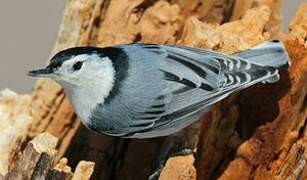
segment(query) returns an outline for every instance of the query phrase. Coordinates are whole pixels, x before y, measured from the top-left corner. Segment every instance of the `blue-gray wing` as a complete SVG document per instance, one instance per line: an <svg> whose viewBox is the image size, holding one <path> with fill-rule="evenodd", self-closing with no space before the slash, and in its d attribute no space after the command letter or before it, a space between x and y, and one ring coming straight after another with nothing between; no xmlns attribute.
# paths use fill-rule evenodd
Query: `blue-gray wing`
<svg viewBox="0 0 307 180"><path fill-rule="evenodd" d="M158 56L162 62L158 70L164 74L160 79L156 80L160 84L164 84L164 88L155 93L143 102L144 107L141 111L129 110L132 115L129 119L129 125L122 129L122 133L110 132L109 135L115 135L127 137L133 137L142 138L169 135L183 128L197 120L201 113L207 109L212 104L224 98L233 92L259 82L264 81L277 73L275 69L269 67L265 68L251 63L245 60L235 56L229 56L209 50L177 46L145 44L135 45L147 52L149 52L154 56ZM144 88L152 88L149 86Z"/></svg>
<svg viewBox="0 0 307 180"><path fill-rule="evenodd" d="M208 106L224 98L233 92L251 85L265 80L276 75L277 73L276 69L268 67L265 68L251 63L245 60L235 56L230 56L209 50L200 49L177 46L159 45L143 45L143 48L158 54L163 54L167 65L160 68L165 74L165 80L169 81L168 87L161 94L152 105L147 108L143 113L138 114L138 118L134 121L137 126L139 121L151 121L152 123L149 127L135 134L134 137L151 137L165 135L178 131L198 119L201 113L206 110Z"/></svg>

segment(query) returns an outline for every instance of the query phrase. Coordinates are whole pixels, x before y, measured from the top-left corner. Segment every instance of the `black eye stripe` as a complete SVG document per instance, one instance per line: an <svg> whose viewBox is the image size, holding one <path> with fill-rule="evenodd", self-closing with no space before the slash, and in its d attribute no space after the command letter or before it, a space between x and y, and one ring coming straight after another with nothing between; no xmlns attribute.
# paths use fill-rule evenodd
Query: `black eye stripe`
<svg viewBox="0 0 307 180"><path fill-rule="evenodd" d="M73 66L73 70L76 70L74 71L81 69L81 68L83 64L83 62L79 61L80 62L76 62Z"/></svg>

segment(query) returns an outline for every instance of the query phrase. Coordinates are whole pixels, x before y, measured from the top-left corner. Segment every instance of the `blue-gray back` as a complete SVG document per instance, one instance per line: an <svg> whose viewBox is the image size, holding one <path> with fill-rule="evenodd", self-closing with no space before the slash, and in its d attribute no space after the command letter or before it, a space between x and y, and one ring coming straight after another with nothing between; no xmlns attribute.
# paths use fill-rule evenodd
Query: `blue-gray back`
<svg viewBox="0 0 307 180"><path fill-rule="evenodd" d="M224 98L233 92L265 80L278 76L278 71L275 67L257 65L249 62L237 56L228 56L214 51L201 49L166 45L142 44L133 44L114 47L123 50L127 56L127 59L117 59L117 61L127 61L128 66L122 67L122 71L127 71L126 76L116 91L116 94L104 104L99 105L93 112L91 119L95 128L102 133L115 136L145 138L168 135L178 131L195 121L210 105Z"/></svg>

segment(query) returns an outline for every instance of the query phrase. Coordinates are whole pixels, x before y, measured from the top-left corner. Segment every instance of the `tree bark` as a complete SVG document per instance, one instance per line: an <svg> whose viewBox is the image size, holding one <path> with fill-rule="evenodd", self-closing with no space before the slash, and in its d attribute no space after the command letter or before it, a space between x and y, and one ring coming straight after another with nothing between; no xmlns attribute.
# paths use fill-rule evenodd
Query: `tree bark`
<svg viewBox="0 0 307 180"><path fill-rule="evenodd" d="M273 84L260 84L237 93L213 106L211 111L204 114L202 119L176 135L175 144L177 148L188 148L195 149L195 155L169 157L159 179L288 179L305 178L307 171L305 165L306 132L305 128L307 111L306 105L307 79L307 4L303 4L291 22L288 34L278 33L280 18L280 1L272 0L199 0L186 1L180 0L87 0L68 0L56 43L52 54L62 49L79 45L104 46L122 43L144 42L153 43L175 43L193 47L207 48L231 54L248 49L266 40L278 38L284 42L290 56L292 65L289 69L282 72L280 82ZM75 179L82 176L87 180L92 173L93 164L80 162L84 160L95 162L93 179L147 179L162 144L166 138L142 139L119 139L95 134L85 128L76 117L61 87L52 80L38 80L31 96L21 96L4 93L0 102L9 116L0 114L1 118L8 118L7 123L0 125L14 130L7 132L0 131L0 137L11 137L13 146L0 142L0 146L6 151L0 150L0 158L4 160L0 165L0 173L3 177L7 174L24 175L33 178L33 169L28 174L18 170L20 162L28 163L19 152L29 153L28 146L24 149L22 145L42 132L48 132L57 137L57 156L52 156L41 173L49 179ZM18 120L11 125L12 115ZM70 167L76 170L73 176ZM20 112L12 112L21 107ZM21 127L20 123L27 124ZM64 156L68 158L60 160Z"/></svg>

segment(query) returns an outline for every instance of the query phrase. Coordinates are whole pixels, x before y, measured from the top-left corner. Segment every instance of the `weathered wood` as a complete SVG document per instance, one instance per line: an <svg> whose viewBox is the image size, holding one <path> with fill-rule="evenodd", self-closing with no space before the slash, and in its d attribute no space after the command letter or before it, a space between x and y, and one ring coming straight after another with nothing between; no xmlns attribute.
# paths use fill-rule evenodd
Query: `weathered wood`
<svg viewBox="0 0 307 180"><path fill-rule="evenodd" d="M68 166L67 165L68 161L67 158L62 158L56 166L48 171L48 173L46 177L46 180L71 180L73 176L73 174L70 167Z"/></svg>
<svg viewBox="0 0 307 180"><path fill-rule="evenodd" d="M196 179L197 175L196 174L196 170L193 164L195 160L194 156L192 155L186 155L188 156L171 157L167 162L164 168L161 173L159 178L160 180L179 179Z"/></svg>
<svg viewBox="0 0 307 180"><path fill-rule="evenodd" d="M21 150L21 147L26 140L32 118L29 112L30 97L26 95L19 95L9 90L5 90L0 93L0 179L6 175L11 168L15 163L18 155Z"/></svg>
<svg viewBox="0 0 307 180"><path fill-rule="evenodd" d="M56 166L52 169L50 169L46 177L46 180L88 180L91 178L94 168L95 163L91 162L84 161L80 161L76 168L74 173L72 173L71 169L72 168L67 165L68 161L67 158L62 158Z"/></svg>
<svg viewBox="0 0 307 180"><path fill-rule="evenodd" d="M289 35L278 35L285 43L293 64L288 71L282 71L280 83L266 85L257 85L234 95L215 105L211 112L205 114L200 121L178 133L175 139L175 147L188 147L197 150L196 155L173 157L168 160L159 179L212 179L216 178L227 179L278 179L306 177L305 157L306 91L306 46L306 37L307 7L306 3L298 12L289 27ZM230 54L244 50L276 36L278 30L280 17L280 0L194 0L190 1L176 0L169 1L159 0L87 0L69 0L67 4L56 44L53 52L69 47L82 45L103 46L121 43L141 42L160 43L176 43L196 47L208 48ZM125 140L95 134L85 128L76 117L61 87L52 80L38 80L31 97L14 95L13 97L0 98L0 117L8 122L0 125L0 138L10 138L15 142L11 145L0 141L0 162L0 174L5 175L9 172L10 177L38 177L47 175L47 179L89 179L94 167L94 179L146 179L157 156L164 138L141 140ZM53 155L44 156L36 150L32 140L19 158L18 152L22 150L22 145L28 138L29 133L31 138L45 131L54 135L59 139L57 156ZM21 170L21 163L41 162L49 157L41 166L29 165L27 170ZM24 155L32 153L36 159L30 160ZM95 167L90 163L78 162L81 160L88 160L96 163ZM17 114L13 107L21 107ZM65 155L68 159L57 163ZM69 166L76 170L74 176ZM17 125L23 123L27 126L22 127ZM54 168L52 161L58 164ZM42 171L35 171L39 166ZM16 130L8 131L9 127ZM23 113L22 117L16 116ZM48 148L47 143L43 147ZM17 121L12 121L16 117Z"/></svg>
<svg viewBox="0 0 307 180"><path fill-rule="evenodd" d="M58 139L48 133L43 133L36 136L33 140L29 141L29 142L23 151L22 154L18 154L17 159L15 163L9 165L10 169L8 173L4 176L0 177L0 179L9 180L13 180L17 179L24 180L34 180L38 179L55 180L88 180L91 178L95 164L93 162L81 161L77 166L75 173L72 173L71 168L67 165L68 161L66 158L62 158L57 165L53 167L56 154L57 154L56 147Z"/></svg>
<svg viewBox="0 0 307 180"><path fill-rule="evenodd" d="M72 180L86 180L90 179L91 176L94 170L94 163L92 162L81 161L77 166L73 177L72 176Z"/></svg>
<svg viewBox="0 0 307 180"><path fill-rule="evenodd" d="M29 142L22 154L20 158L16 163L12 170L11 170L6 178L9 179L40 179L44 178L47 174L50 167L52 167L54 158L56 154L55 148L57 143L57 138L54 137L47 133L39 135Z"/></svg>

